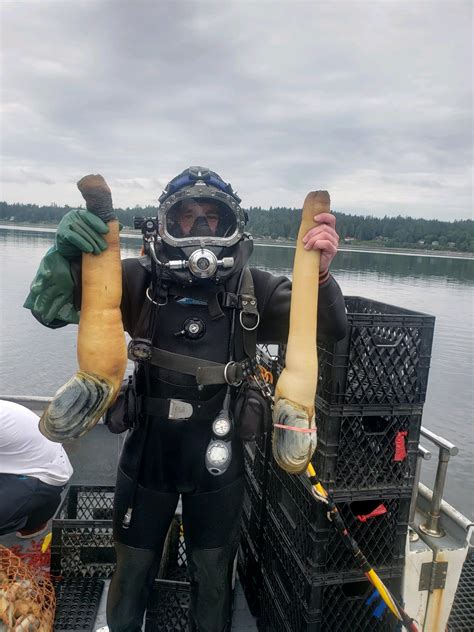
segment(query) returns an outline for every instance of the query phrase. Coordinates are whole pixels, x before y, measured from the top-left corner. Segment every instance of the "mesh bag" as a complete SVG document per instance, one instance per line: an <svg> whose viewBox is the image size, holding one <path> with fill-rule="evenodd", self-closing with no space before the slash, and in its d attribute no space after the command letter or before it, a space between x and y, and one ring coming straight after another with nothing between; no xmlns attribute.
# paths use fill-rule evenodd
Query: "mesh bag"
<svg viewBox="0 0 474 632"><path fill-rule="evenodd" d="M31 632L52 632L56 601L54 588L49 578L42 571L28 566L9 549L0 545L0 623L3 623L7 630L27 630Z"/></svg>

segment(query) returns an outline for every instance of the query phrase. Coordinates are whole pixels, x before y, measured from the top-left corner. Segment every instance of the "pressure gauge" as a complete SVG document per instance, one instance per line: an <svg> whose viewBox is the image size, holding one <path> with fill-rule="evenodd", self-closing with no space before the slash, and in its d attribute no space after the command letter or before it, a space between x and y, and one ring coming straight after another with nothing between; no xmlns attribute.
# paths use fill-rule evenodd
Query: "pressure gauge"
<svg viewBox="0 0 474 632"><path fill-rule="evenodd" d="M224 416L218 416L214 421L212 427L213 432L217 437L222 438L226 437L230 432L232 428L232 424L230 419Z"/></svg>

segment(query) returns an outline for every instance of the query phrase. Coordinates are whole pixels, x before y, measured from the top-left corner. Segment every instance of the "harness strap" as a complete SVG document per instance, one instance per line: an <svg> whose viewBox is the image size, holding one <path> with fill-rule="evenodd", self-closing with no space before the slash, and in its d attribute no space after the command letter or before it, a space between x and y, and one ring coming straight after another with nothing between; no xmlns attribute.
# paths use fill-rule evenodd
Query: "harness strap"
<svg viewBox="0 0 474 632"><path fill-rule="evenodd" d="M241 327L236 329L236 338L235 342L236 350L241 349L244 353L236 353L237 357L244 355L250 358L254 358L256 353L257 335L257 330L260 318L256 299L253 280L250 268L246 267L242 270L242 275L239 296L241 304L240 321Z"/></svg>
<svg viewBox="0 0 474 632"><path fill-rule="evenodd" d="M197 385L209 385L222 384L237 385L243 380L253 375L252 361L255 357L259 316L252 275L249 268L245 267L242 271L237 292L220 292L212 296L210 300L207 292L202 287L183 288L167 283L160 283L155 292L156 299L148 294L144 302L135 331L134 341L140 342L140 333L149 327L151 315L156 313L156 307L165 304L169 295L195 298L201 300L207 298L209 312L212 319L223 317L222 307L239 310L240 327L235 327L234 352L230 352L230 357L244 359L238 362L233 361L223 364L159 349L151 346L151 331L145 355L141 359L158 367L167 369L196 377ZM138 357L131 355L130 359L136 361Z"/></svg>
<svg viewBox="0 0 474 632"><path fill-rule="evenodd" d="M219 303L218 296L217 294L213 294L210 298L208 302L208 310L212 320L215 320L226 317Z"/></svg>
<svg viewBox="0 0 474 632"><path fill-rule="evenodd" d="M251 376L251 366L249 361L235 362L230 362L226 364L222 364L208 360L197 358L160 349L153 347L151 351L151 357L150 361L152 365L189 375L195 376L197 383L201 385L224 384L229 384L236 385L246 377Z"/></svg>

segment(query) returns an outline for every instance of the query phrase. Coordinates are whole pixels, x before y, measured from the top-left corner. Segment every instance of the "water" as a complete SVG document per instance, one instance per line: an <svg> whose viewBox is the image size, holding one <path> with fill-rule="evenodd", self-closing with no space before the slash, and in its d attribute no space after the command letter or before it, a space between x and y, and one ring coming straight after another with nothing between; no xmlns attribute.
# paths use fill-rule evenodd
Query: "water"
<svg viewBox="0 0 474 632"><path fill-rule="evenodd" d="M466 515L473 514L472 481L474 469L473 396L473 308L474 260L352 252L339 252L332 269L345 295L362 296L437 316L427 397L423 417L424 425L455 443L460 449L459 455L451 459L445 498ZM77 333L76 325L52 331L40 325L22 305L41 258L52 242L52 235L46 232L4 230L0 228L0 267L1 281L0 314L0 393L23 395L52 395L77 369L75 354ZM256 246L251 263L278 274L291 274L294 251L289 248ZM424 462L422 480L431 486L434 475L435 461L435 457L429 462ZM123 244L123 257L138 254L140 241L128 239Z"/></svg>

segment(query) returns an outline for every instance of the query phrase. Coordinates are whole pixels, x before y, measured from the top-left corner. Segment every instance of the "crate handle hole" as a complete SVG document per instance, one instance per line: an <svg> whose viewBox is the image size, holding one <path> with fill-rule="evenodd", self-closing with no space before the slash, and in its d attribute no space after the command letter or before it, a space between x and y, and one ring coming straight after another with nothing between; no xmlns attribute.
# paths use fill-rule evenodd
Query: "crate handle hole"
<svg viewBox="0 0 474 632"><path fill-rule="evenodd" d="M370 585L365 582L351 582L342 585L342 592L345 597L350 599L361 598L365 598L367 594L370 589Z"/></svg>
<svg viewBox="0 0 474 632"><path fill-rule="evenodd" d="M387 424L387 418L379 416L372 416L368 417L364 416L361 421L365 434L382 434L385 432Z"/></svg>

